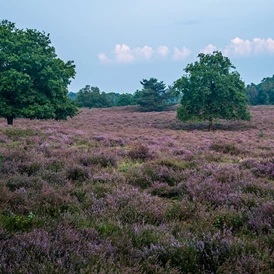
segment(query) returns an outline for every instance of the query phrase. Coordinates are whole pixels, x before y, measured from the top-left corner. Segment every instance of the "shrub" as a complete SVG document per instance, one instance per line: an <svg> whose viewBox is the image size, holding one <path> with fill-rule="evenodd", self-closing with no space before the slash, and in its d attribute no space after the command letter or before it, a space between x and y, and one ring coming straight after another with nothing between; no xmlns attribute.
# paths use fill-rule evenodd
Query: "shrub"
<svg viewBox="0 0 274 274"><path fill-rule="evenodd" d="M181 156L183 160L190 161L194 159L194 153L187 149L183 149L182 148L178 149L174 149L173 151L173 155L177 156Z"/></svg>
<svg viewBox="0 0 274 274"><path fill-rule="evenodd" d="M250 209L251 210L247 212L248 224L249 229L253 230L254 231L259 234L260 233L273 233L274 231L274 202L272 201L268 201L270 202L266 202L259 207L255 207Z"/></svg>
<svg viewBox="0 0 274 274"><path fill-rule="evenodd" d="M18 170L21 174L25 174L24 173L28 175L29 176L36 174L41 168L41 164L36 162L24 162L26 163L22 163L18 164Z"/></svg>
<svg viewBox="0 0 274 274"><path fill-rule="evenodd" d="M158 263L163 266L167 265L167 264L180 270L181 273L216 273L219 267L226 262L229 258L234 258L238 256L239 249L238 244L233 243L229 232L225 231L224 233L204 234L199 238L191 238L190 234L188 237L183 243L176 241L158 243L147 248L144 248L143 256L147 260L152 256L156 256L158 259Z"/></svg>
<svg viewBox="0 0 274 274"><path fill-rule="evenodd" d="M87 170L81 166L75 165L67 169L66 175L68 180L82 182L89 178L89 174Z"/></svg>
<svg viewBox="0 0 274 274"><path fill-rule="evenodd" d="M219 214L215 217L213 222L213 226L221 230L230 229L233 231L237 231L241 229L246 223L247 221L247 217L244 215L240 213L234 212L228 212L226 211L225 213Z"/></svg>
<svg viewBox="0 0 274 274"><path fill-rule="evenodd" d="M153 157L147 146L140 144L138 144L131 148L127 155L128 155L129 158L133 160L139 160L143 161L148 160L153 158Z"/></svg>
<svg viewBox="0 0 274 274"><path fill-rule="evenodd" d="M14 141L18 140L23 137L24 138L30 136L36 135L39 132L37 132L32 129L28 129L12 128L6 128L4 132L6 136L13 140Z"/></svg>
<svg viewBox="0 0 274 274"><path fill-rule="evenodd" d="M29 177L25 174L26 175L14 175L8 179L6 185L9 189L10 191L14 191L21 188L28 189L32 189L39 190L43 187L44 181L39 177Z"/></svg>
<svg viewBox="0 0 274 274"><path fill-rule="evenodd" d="M96 153L90 156L86 156L81 158L80 161L81 164L87 167L91 165L98 165L104 168L109 167L116 167L117 165L117 159L114 155L110 154L102 153Z"/></svg>
<svg viewBox="0 0 274 274"><path fill-rule="evenodd" d="M210 145L209 149L214 150L214 151L223 153L227 154L236 155L245 154L245 150L241 147L240 146L233 143L215 142L214 143Z"/></svg>
<svg viewBox="0 0 274 274"><path fill-rule="evenodd" d="M142 188L146 188L151 187L154 182L165 183L166 183L171 186L175 186L181 179L181 175L178 171L174 170L174 168L163 165L161 165L153 163L147 163L140 166L130 167L125 175L126 179L128 183ZM185 167L184 163L182 167Z"/></svg>
<svg viewBox="0 0 274 274"><path fill-rule="evenodd" d="M34 218L35 216L33 212L29 212L28 215L24 216L25 215L16 215L11 212L8 212L8 214L3 215L0 215L1 225L2 227L10 232L23 231L29 230L32 226L34 222Z"/></svg>
<svg viewBox="0 0 274 274"><path fill-rule="evenodd" d="M253 172L256 176L265 178L274 179L274 163L270 162L265 162L267 163L259 164L251 170L253 171Z"/></svg>

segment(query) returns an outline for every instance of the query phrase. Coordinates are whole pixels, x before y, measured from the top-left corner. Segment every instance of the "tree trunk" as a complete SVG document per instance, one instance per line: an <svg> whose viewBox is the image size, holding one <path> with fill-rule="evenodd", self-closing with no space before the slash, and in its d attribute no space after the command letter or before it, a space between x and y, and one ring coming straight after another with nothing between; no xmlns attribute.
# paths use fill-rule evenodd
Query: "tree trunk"
<svg viewBox="0 0 274 274"><path fill-rule="evenodd" d="M211 117L209 120L209 132L213 132L213 120Z"/></svg>
<svg viewBox="0 0 274 274"><path fill-rule="evenodd" d="M13 125L13 117L7 117L7 124L9 125Z"/></svg>

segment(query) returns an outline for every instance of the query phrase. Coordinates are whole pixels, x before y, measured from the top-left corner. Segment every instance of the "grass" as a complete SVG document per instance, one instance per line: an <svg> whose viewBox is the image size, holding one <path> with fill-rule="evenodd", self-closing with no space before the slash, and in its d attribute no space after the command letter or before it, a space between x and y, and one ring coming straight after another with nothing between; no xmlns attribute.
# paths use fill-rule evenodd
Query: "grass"
<svg viewBox="0 0 274 274"><path fill-rule="evenodd" d="M144 113L136 112L135 108L122 107L107 109L85 109L76 117L67 121L54 121L17 119L13 127L7 126L5 119L0 120L0 273L7 273L255 273L274 273L274 144L274 107L251 107L253 122L220 122L213 133L206 132L207 126L203 124L196 125L177 121L175 111Z"/></svg>

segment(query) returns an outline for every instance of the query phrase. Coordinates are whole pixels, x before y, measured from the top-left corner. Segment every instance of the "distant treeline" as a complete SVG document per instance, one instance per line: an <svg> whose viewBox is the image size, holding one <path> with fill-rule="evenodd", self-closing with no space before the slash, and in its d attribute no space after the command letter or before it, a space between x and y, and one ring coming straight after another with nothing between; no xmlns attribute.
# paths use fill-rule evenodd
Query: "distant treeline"
<svg viewBox="0 0 274 274"><path fill-rule="evenodd" d="M86 85L85 87L81 89L78 93L75 93L71 92L68 94L71 99L75 101L75 102L79 107L96 108L106 108L116 106L121 106L134 105L135 103L133 99L134 96L131 94L121 94L113 92L107 93L103 91L102 91L97 87Z"/></svg>
<svg viewBox="0 0 274 274"><path fill-rule="evenodd" d="M149 78L151 79L141 81L143 88L142 90L138 90L133 94L127 94L129 93L122 94L113 92L107 93L94 86L87 85L77 93L71 92L67 95L80 107L95 108L106 108L116 106L140 105L142 110L146 111L161 110L166 106L174 104L179 104L182 96L175 96L171 87L166 88L166 86L161 80L161 82L154 78ZM274 76L265 78L257 85L253 83L249 84L246 88L248 104L251 105L274 105Z"/></svg>
<svg viewBox="0 0 274 274"><path fill-rule="evenodd" d="M272 77L268 77L263 79L260 84L256 85L253 83L247 86L247 95L248 103L251 105L273 105L274 103L274 74Z"/></svg>
<svg viewBox="0 0 274 274"><path fill-rule="evenodd" d="M79 107L94 108L106 108L116 106L120 106L139 105L141 111L159 111L163 110L166 106L176 104L180 102L180 97L173 94L171 87L167 88L163 81L159 81L155 78L151 78L148 80L144 79L140 82L143 87L141 90L137 90L134 94L121 94L113 92L109 93L102 91L97 87L87 85L83 88L77 93L70 92L68 95Z"/></svg>

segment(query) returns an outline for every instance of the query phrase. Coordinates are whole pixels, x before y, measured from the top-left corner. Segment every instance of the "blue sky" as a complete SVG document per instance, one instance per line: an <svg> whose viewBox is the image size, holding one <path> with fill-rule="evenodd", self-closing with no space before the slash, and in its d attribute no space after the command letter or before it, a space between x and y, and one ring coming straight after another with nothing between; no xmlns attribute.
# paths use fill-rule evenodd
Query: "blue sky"
<svg viewBox="0 0 274 274"><path fill-rule="evenodd" d="M124 0L46 0L1 0L0 19L6 19L15 23L18 28L31 28L48 33L59 57L65 61L75 60L77 75L68 89L75 92L87 85L97 86L102 90L107 92L132 93L141 87L140 80L155 77L169 85L183 75L186 65L195 61L199 52L209 53L213 50L220 50L229 57L246 84L253 82L258 83L265 77L271 77L274 73L274 0L268 0L157 0L140 0L136 1Z"/></svg>

